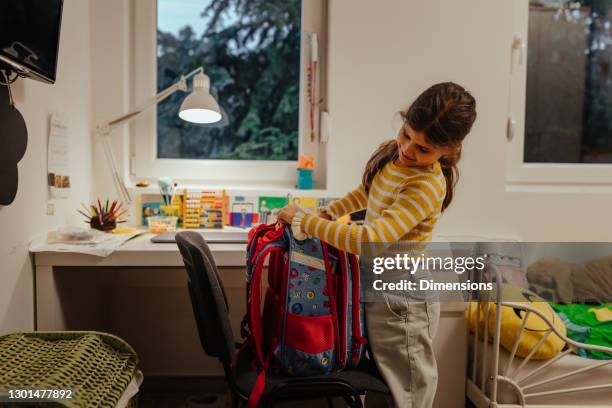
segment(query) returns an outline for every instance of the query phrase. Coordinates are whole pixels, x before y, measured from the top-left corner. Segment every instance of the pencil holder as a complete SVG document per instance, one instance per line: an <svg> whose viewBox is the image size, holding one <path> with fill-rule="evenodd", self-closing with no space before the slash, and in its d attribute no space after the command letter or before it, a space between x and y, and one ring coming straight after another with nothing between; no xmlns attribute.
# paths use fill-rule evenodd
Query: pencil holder
<svg viewBox="0 0 612 408"><path fill-rule="evenodd" d="M114 219L103 219L101 222L99 217L97 216L92 216L90 219L89 223L91 228L99 230L105 232L109 232L115 229L117 225L116 220Z"/></svg>
<svg viewBox="0 0 612 408"><path fill-rule="evenodd" d="M81 203L83 209L76 209L80 214L86 217L85 222L89 224L91 228L106 232L110 232L116 228L118 224L126 222L126 221L119 218L129 210L127 208L121 209L122 204L115 200L111 204L107 199L105 204L102 204L101 200L98 199L95 204L90 204L88 207Z"/></svg>
<svg viewBox="0 0 612 408"><path fill-rule="evenodd" d="M171 216L180 217L180 206L178 205L161 205L160 208L161 214L165 216Z"/></svg>

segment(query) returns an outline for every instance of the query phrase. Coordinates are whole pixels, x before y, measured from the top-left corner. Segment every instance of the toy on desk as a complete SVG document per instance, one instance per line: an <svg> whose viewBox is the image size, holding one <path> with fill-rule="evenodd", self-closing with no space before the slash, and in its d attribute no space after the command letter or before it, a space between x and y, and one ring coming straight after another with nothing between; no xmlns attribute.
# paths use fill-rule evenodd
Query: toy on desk
<svg viewBox="0 0 612 408"><path fill-rule="evenodd" d="M172 181L169 177L160 177L158 180L158 184L162 197L164 205L170 205L172 200L173 195L174 195L177 184Z"/></svg>
<svg viewBox="0 0 612 408"><path fill-rule="evenodd" d="M146 227L148 226L148 217L156 216L161 214L161 203L157 202L151 202L147 203L142 203L142 225Z"/></svg>
<svg viewBox="0 0 612 408"><path fill-rule="evenodd" d="M140 188L148 187L150 184L148 180L141 180L136 183L136 187L142 187Z"/></svg>
<svg viewBox="0 0 612 408"><path fill-rule="evenodd" d="M117 224L126 222L125 220L121 220L120 217L126 213L128 209L121 210L121 204L116 200L109 206L109 199L103 206L99 199L97 201L97 206L94 204L90 205L89 209L81 202L84 211L76 210L87 218L86 222L90 224L91 228L106 232L114 230L117 226Z"/></svg>
<svg viewBox="0 0 612 408"><path fill-rule="evenodd" d="M178 226L181 227L183 222L183 194L177 194L176 195L174 191L171 197L169 205L160 205L160 214L164 216L170 216L177 217L178 221Z"/></svg>
<svg viewBox="0 0 612 408"><path fill-rule="evenodd" d="M174 216L178 218L180 217L181 213L181 206L180 201L178 204L166 205L160 205L160 214L166 216Z"/></svg>
<svg viewBox="0 0 612 408"><path fill-rule="evenodd" d="M184 190L183 215L183 228L205 228L222 229L226 218L227 197L224 190L220 192L202 191L192 191Z"/></svg>
<svg viewBox="0 0 612 408"><path fill-rule="evenodd" d="M231 210L231 225L233 226L245 228L253 226L253 219L256 214L254 212L254 205L251 203L233 203Z"/></svg>
<svg viewBox="0 0 612 408"><path fill-rule="evenodd" d="M317 207L317 197L294 197L288 194L287 199L288 204L293 204L305 209L312 211L315 211Z"/></svg>
<svg viewBox="0 0 612 408"><path fill-rule="evenodd" d="M202 192L201 198L202 212L202 217L201 228L207 228L222 229L224 226L225 215L227 203L227 198L224 190L220 193L210 192Z"/></svg>
<svg viewBox="0 0 612 408"><path fill-rule="evenodd" d="M298 161L297 170L297 182L296 187L299 189L312 189L313 183L312 176L314 168L314 157L310 156L300 156Z"/></svg>
<svg viewBox="0 0 612 408"><path fill-rule="evenodd" d="M250 227L259 220L259 215L256 210L257 204L257 197L234 196L229 199L230 202L229 219L228 225L244 228Z"/></svg>
<svg viewBox="0 0 612 408"><path fill-rule="evenodd" d="M280 210L288 204L287 197L263 196L259 196L259 224L268 224L276 222L277 215Z"/></svg>
<svg viewBox="0 0 612 408"><path fill-rule="evenodd" d="M148 226L151 233L158 234L168 232L172 232L176 231L177 225L178 217L174 216L152 216L147 219Z"/></svg>

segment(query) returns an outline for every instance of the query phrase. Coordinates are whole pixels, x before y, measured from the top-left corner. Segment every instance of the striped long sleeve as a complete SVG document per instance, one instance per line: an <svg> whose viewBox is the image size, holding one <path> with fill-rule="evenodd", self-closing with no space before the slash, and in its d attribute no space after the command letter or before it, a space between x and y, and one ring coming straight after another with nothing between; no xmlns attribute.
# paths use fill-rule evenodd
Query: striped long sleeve
<svg viewBox="0 0 612 408"><path fill-rule="evenodd" d="M431 239L433 227L441 212L441 207L446 191L443 176L438 164L429 172L406 168L402 168L389 164L374 179L368 197L366 220L364 225L347 225L323 219L312 214L304 214L300 223L301 230L307 234L318 238L338 248L351 253L360 254L362 245L369 243L382 243L391 244L401 240L424 241Z"/></svg>
<svg viewBox="0 0 612 408"><path fill-rule="evenodd" d="M368 200L363 186L361 183L357 188L347 194L342 198L331 203L327 208L327 212L334 218L339 218L343 216L366 208Z"/></svg>

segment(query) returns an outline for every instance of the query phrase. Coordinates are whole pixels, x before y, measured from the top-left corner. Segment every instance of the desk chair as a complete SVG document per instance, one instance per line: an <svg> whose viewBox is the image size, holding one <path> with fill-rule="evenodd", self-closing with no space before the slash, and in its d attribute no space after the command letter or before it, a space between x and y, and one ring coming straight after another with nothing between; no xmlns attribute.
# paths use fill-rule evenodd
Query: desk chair
<svg viewBox="0 0 612 408"><path fill-rule="evenodd" d="M245 352L240 352L235 366L231 366L239 344L235 343L229 319L229 307L226 294L211 252L203 237L199 233L192 231L184 231L176 234L176 240L188 274L188 288L201 343L206 354L218 358L222 364L232 397L234 407L246 405L250 392L254 385L258 373L252 366L250 356ZM360 395L368 391L389 394L389 390L378 374L373 365L364 363L359 369L347 370L327 375L304 377L287 377L275 371L266 376L266 386L261 402L264 407L271 406L277 401L298 400L327 398L328 404L332 405L331 397L342 397L349 406L362 408Z"/></svg>

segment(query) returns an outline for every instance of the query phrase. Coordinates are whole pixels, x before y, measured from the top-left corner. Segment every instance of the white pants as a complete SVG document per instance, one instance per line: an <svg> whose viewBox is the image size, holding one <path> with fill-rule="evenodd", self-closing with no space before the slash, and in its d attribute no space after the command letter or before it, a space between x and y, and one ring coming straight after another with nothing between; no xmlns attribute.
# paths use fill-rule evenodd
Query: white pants
<svg viewBox="0 0 612 408"><path fill-rule="evenodd" d="M366 303L366 311L367 331L374 360L380 372L391 391L396 408L428 408L432 406L436 390L438 374L432 343L439 324L440 306L438 302L408 300L403 295L391 297L384 295L385 302Z"/></svg>

